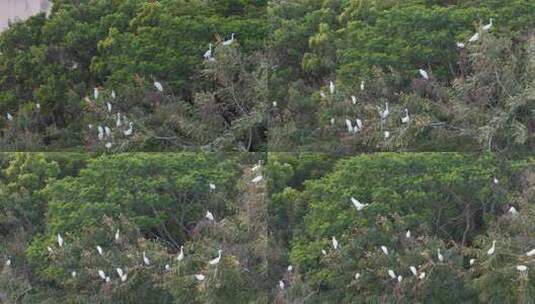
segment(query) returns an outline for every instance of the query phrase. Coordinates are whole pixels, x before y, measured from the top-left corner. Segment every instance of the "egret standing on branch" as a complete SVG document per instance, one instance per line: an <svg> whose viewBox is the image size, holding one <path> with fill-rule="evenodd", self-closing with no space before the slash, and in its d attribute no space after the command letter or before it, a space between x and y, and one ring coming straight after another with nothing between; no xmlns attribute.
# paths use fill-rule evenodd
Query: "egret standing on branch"
<svg viewBox="0 0 535 304"><path fill-rule="evenodd" d="M177 260L180 261L182 261L184 258L183 245L181 245L180 250L180 252L178 256L177 255Z"/></svg>
<svg viewBox="0 0 535 304"><path fill-rule="evenodd" d="M383 246L380 247L382 251L385 255L389 255L389 252L387 247L383 245Z"/></svg>
<svg viewBox="0 0 535 304"><path fill-rule="evenodd" d="M57 240L59 248L60 247L62 247L64 243L64 241L61 235L58 232L57 236Z"/></svg>
<svg viewBox="0 0 535 304"><path fill-rule="evenodd" d="M407 108L405 108L404 111L405 112L405 116L401 118L401 122L404 124L408 123L410 120L409 113Z"/></svg>
<svg viewBox="0 0 535 304"><path fill-rule="evenodd" d="M427 80L429 80L429 78L428 74L425 70L421 69L419 69L419 72L422 77Z"/></svg>
<svg viewBox="0 0 535 304"><path fill-rule="evenodd" d="M214 217L212 213L209 211L207 211L205 215L206 218L211 221L214 221Z"/></svg>
<svg viewBox="0 0 535 304"><path fill-rule="evenodd" d="M159 92L163 92L163 87L161 83L157 81L154 82L154 86Z"/></svg>
<svg viewBox="0 0 535 304"><path fill-rule="evenodd" d="M354 197L350 197L352 198L350 199L352 203L355 207L358 210L356 211L360 211L362 210L370 204L365 204L361 203L356 199Z"/></svg>
<svg viewBox="0 0 535 304"><path fill-rule="evenodd" d="M220 248L218 251L218 257L215 258L210 261L209 262L210 265L215 265L219 264L221 258L222 252L222 251Z"/></svg>
<svg viewBox="0 0 535 304"><path fill-rule="evenodd" d="M146 253L144 250L142 254L143 256L143 260L144 264L148 266L149 264L150 266L150 261L148 257L147 258Z"/></svg>
<svg viewBox="0 0 535 304"><path fill-rule="evenodd" d="M492 247L487 251L487 255L489 255L489 256L494 254L495 250L496 240L493 240L492 245Z"/></svg>
<svg viewBox="0 0 535 304"><path fill-rule="evenodd" d="M222 43L223 46L228 46L232 44L234 42L235 38L235 33L232 33L231 35L231 39L227 40Z"/></svg>
<svg viewBox="0 0 535 304"><path fill-rule="evenodd" d="M490 18L489 23L489 24L484 25L482 28L482 30L487 31L491 29L493 25L493 18Z"/></svg>
<svg viewBox="0 0 535 304"><path fill-rule="evenodd" d="M338 249L338 244L339 246L338 242L334 236L332 236L332 245L335 251L336 250Z"/></svg>

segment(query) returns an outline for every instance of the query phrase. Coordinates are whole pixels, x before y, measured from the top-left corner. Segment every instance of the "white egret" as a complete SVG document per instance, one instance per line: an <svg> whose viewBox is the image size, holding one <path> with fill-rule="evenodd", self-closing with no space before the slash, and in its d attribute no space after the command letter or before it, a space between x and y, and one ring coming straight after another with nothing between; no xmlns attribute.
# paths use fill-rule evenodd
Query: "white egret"
<svg viewBox="0 0 535 304"><path fill-rule="evenodd" d="M209 261L209 264L212 265L217 265L220 261L222 253L222 251L220 248L218 251L218 256L215 258Z"/></svg>
<svg viewBox="0 0 535 304"><path fill-rule="evenodd" d="M355 280L359 281L358 280L360 279L361 275L361 274L357 272L354 276Z"/></svg>
<svg viewBox="0 0 535 304"><path fill-rule="evenodd" d="M115 233L114 237L116 241L119 241L120 237L120 231L118 228Z"/></svg>
<svg viewBox="0 0 535 304"><path fill-rule="evenodd" d="M205 52L203 56L205 60L210 60L208 59L212 58L212 43L209 43L209 49Z"/></svg>
<svg viewBox="0 0 535 304"><path fill-rule="evenodd" d="M470 37L468 41L471 42L475 42L479 40L480 36L480 34L479 33L475 33L474 35Z"/></svg>
<svg viewBox="0 0 535 304"><path fill-rule="evenodd" d="M209 187L211 190L215 190L216 188L215 184L211 183L210 182Z"/></svg>
<svg viewBox="0 0 535 304"><path fill-rule="evenodd" d="M98 270L98 274L102 280L106 280L106 275L104 271L102 270Z"/></svg>
<svg viewBox="0 0 535 304"><path fill-rule="evenodd" d="M163 87L161 83L157 81L154 82L154 86L159 92L163 92Z"/></svg>
<svg viewBox="0 0 535 304"><path fill-rule="evenodd" d="M111 129L107 126L105 126L104 129L106 137L111 137L112 133Z"/></svg>
<svg viewBox="0 0 535 304"><path fill-rule="evenodd" d="M98 129L98 138L101 142L104 138L104 129L103 127L99 125L97 129Z"/></svg>
<svg viewBox="0 0 535 304"><path fill-rule="evenodd" d="M360 90L363 91L365 87L365 82L363 79L360 84Z"/></svg>
<svg viewBox="0 0 535 304"><path fill-rule="evenodd" d="M5 263L6 266L10 266L12 263L10 259L7 259Z"/></svg>
<svg viewBox="0 0 535 304"><path fill-rule="evenodd" d="M273 101L272 104L273 107L277 107L277 101Z"/></svg>
<svg viewBox="0 0 535 304"><path fill-rule="evenodd" d="M166 264L164 268L165 268L165 270L169 271L170 269L170 265L168 264Z"/></svg>
<svg viewBox="0 0 535 304"><path fill-rule="evenodd" d="M398 275L397 279L399 283L400 282L401 282L403 278L401 275Z"/></svg>
<svg viewBox="0 0 535 304"><path fill-rule="evenodd" d="M116 271L119 277L122 278L124 274L123 270L120 268L116 268Z"/></svg>
<svg viewBox="0 0 535 304"><path fill-rule="evenodd" d="M495 252L495 250L496 240L493 240L492 245L492 247L487 251L487 255L489 255L489 256L494 254Z"/></svg>
<svg viewBox="0 0 535 304"><path fill-rule="evenodd" d="M264 178L262 177L264 176L260 175L256 177L252 180L252 184L253 183L255 184L259 182Z"/></svg>
<svg viewBox="0 0 535 304"><path fill-rule="evenodd" d="M461 49L465 48L465 44L461 42L457 42L456 45L457 47Z"/></svg>
<svg viewBox="0 0 535 304"><path fill-rule="evenodd" d="M412 272L414 276L417 276L417 270L415 266L411 266L409 267L411 272Z"/></svg>
<svg viewBox="0 0 535 304"><path fill-rule="evenodd" d="M440 248L437 248L437 256L439 261L442 262L444 261L444 258L440 251Z"/></svg>
<svg viewBox="0 0 535 304"><path fill-rule="evenodd" d="M392 279L396 279L397 277L395 273L392 269L390 269L388 270L388 274Z"/></svg>
<svg viewBox="0 0 535 304"><path fill-rule="evenodd" d="M146 253L147 252L143 251L143 261L145 265L150 265L150 261L148 257L147 258Z"/></svg>
<svg viewBox="0 0 535 304"><path fill-rule="evenodd" d="M111 281L110 277L108 275L105 279L106 283L110 283Z"/></svg>
<svg viewBox="0 0 535 304"><path fill-rule="evenodd" d="M389 255L389 252L387 247L383 245L380 247L382 251L385 255Z"/></svg>
<svg viewBox="0 0 535 304"><path fill-rule="evenodd" d="M407 237L405 238L410 238L411 237L411 233L410 230L407 230L405 236Z"/></svg>
<svg viewBox="0 0 535 304"><path fill-rule="evenodd" d="M290 272L294 271L293 270L293 266L291 265L290 265L287 267L287 271Z"/></svg>
<svg viewBox="0 0 535 304"><path fill-rule="evenodd" d="M419 69L419 73L424 79L429 80L429 78L428 74L425 70L421 69Z"/></svg>
<svg viewBox="0 0 535 304"><path fill-rule="evenodd" d="M130 136L133 132L133 123L131 122L129 122L129 129L123 131L123 134L126 136Z"/></svg>
<svg viewBox="0 0 535 304"><path fill-rule="evenodd" d="M196 274L194 275L197 280L199 281L203 281L205 278L206 277L202 274Z"/></svg>
<svg viewBox="0 0 535 304"><path fill-rule="evenodd" d="M493 179L493 183L497 185L498 183L499 185L499 180L495 177Z"/></svg>
<svg viewBox="0 0 535 304"><path fill-rule="evenodd" d="M410 120L409 113L407 108L405 108L404 110L405 114L406 115L401 118L401 122L404 124L409 122Z"/></svg>
<svg viewBox="0 0 535 304"><path fill-rule="evenodd" d="M493 25L493 18L490 18L489 23L489 24L484 25L482 28L482 30L487 31L491 29Z"/></svg>
<svg viewBox="0 0 535 304"><path fill-rule="evenodd" d="M36 103L36 108L38 111L41 107L40 103Z"/></svg>
<svg viewBox="0 0 535 304"><path fill-rule="evenodd" d="M121 113L119 112L117 112L116 127L121 127L122 125L121 117Z"/></svg>
<svg viewBox="0 0 535 304"><path fill-rule="evenodd" d="M350 197L352 198L350 199L352 203L355 207L358 210L356 211L360 211L362 210L370 204L365 204L361 203L356 199L354 197Z"/></svg>
<svg viewBox="0 0 535 304"><path fill-rule="evenodd" d="M356 96L352 95L351 97L353 105L354 104L358 103L357 102L357 100Z"/></svg>
<svg viewBox="0 0 535 304"><path fill-rule="evenodd" d="M516 269L521 272L526 272L528 269L528 267L524 265L518 265L517 264Z"/></svg>
<svg viewBox="0 0 535 304"><path fill-rule="evenodd" d="M227 40L222 43L223 46L228 46L232 44L234 42L235 38L235 33L232 33L231 35L231 39Z"/></svg>
<svg viewBox="0 0 535 304"><path fill-rule="evenodd" d="M331 118L330 121L330 123L333 127L335 124L335 118Z"/></svg>
<svg viewBox="0 0 535 304"><path fill-rule="evenodd" d="M9 121L12 121L13 120L13 116L9 113L7 113L6 116Z"/></svg>
<svg viewBox="0 0 535 304"><path fill-rule="evenodd" d="M111 92L111 96L113 100L114 99L115 101L116 97L116 93L113 89Z"/></svg>
<svg viewBox="0 0 535 304"><path fill-rule="evenodd" d="M285 285L283 281L281 280L279 280L279 287L282 291L285 287Z"/></svg>
<svg viewBox="0 0 535 304"><path fill-rule="evenodd" d="M514 216L516 216L518 213L517 209L513 206L507 211Z"/></svg>
<svg viewBox="0 0 535 304"><path fill-rule="evenodd" d="M96 86L94 89L93 95L94 93L94 99L97 100L99 96L99 90Z"/></svg>
<svg viewBox="0 0 535 304"><path fill-rule="evenodd" d="M331 95L335 93L335 84L331 81L330 80L329 86L329 90Z"/></svg>
<svg viewBox="0 0 535 304"><path fill-rule="evenodd" d="M354 129L350 120L349 119L345 119L346 125L348 129L348 130L349 133L353 133L354 131Z"/></svg>
<svg viewBox="0 0 535 304"><path fill-rule="evenodd" d="M110 142L107 142L105 145L105 147L108 149L112 149L110 148L114 145Z"/></svg>
<svg viewBox="0 0 535 304"><path fill-rule="evenodd" d="M362 120L357 118L356 121L356 125L354 129L357 131L360 131L362 129L363 125Z"/></svg>
<svg viewBox="0 0 535 304"><path fill-rule="evenodd" d="M77 274L77 272L76 271L72 271L71 273L71 277L74 278L76 278Z"/></svg>
<svg viewBox="0 0 535 304"><path fill-rule="evenodd" d="M62 247L64 243L64 241L61 235L58 233L57 236L57 240L59 247Z"/></svg>
<svg viewBox="0 0 535 304"><path fill-rule="evenodd" d="M421 272L419 276L417 277L421 280L423 280L425 278L426 274L425 272Z"/></svg>
<svg viewBox="0 0 535 304"><path fill-rule="evenodd" d="M475 265L473 264L477 261L475 260L477 259L473 258L469 260L469 264L470 266Z"/></svg>
<svg viewBox="0 0 535 304"><path fill-rule="evenodd" d="M388 131L384 131L384 138L387 139L390 137L390 132Z"/></svg>
<svg viewBox="0 0 535 304"><path fill-rule="evenodd" d="M526 253L526 256L531 257L531 256L535 256L535 248L531 250Z"/></svg>
<svg viewBox="0 0 535 304"><path fill-rule="evenodd" d="M177 255L177 260L180 261L182 261L184 258L183 245L181 245L180 250L180 252L178 256Z"/></svg>
<svg viewBox="0 0 535 304"><path fill-rule="evenodd" d="M380 117L383 121L384 120L387 118L390 113L388 105L388 102L385 102L385 106L384 110L381 110L379 111Z"/></svg>
<svg viewBox="0 0 535 304"><path fill-rule="evenodd" d="M101 246L97 245L96 248L100 256L101 255L102 257L103 253L103 250Z"/></svg>
<svg viewBox="0 0 535 304"><path fill-rule="evenodd" d="M261 167L261 163L259 161L259 163L252 167L251 170L253 172L254 172L258 171Z"/></svg>
<svg viewBox="0 0 535 304"><path fill-rule="evenodd" d="M93 125L92 124L88 124L88 129L93 129Z"/></svg>
<svg viewBox="0 0 535 304"><path fill-rule="evenodd" d="M111 113L112 109L112 104L109 102L106 103L108 112Z"/></svg>
<svg viewBox="0 0 535 304"><path fill-rule="evenodd" d="M327 98L326 97L325 93L322 91L320 91L320 97L323 99Z"/></svg>
<svg viewBox="0 0 535 304"><path fill-rule="evenodd" d="M338 249L338 244L339 246L338 242L334 236L332 236L332 245L335 251L336 250Z"/></svg>
<svg viewBox="0 0 535 304"><path fill-rule="evenodd" d="M327 255L327 254L326 250L322 249L321 252L323 255Z"/></svg>
<svg viewBox="0 0 535 304"><path fill-rule="evenodd" d="M205 215L206 218L211 221L214 221L214 217L212 213L209 211L207 211Z"/></svg>

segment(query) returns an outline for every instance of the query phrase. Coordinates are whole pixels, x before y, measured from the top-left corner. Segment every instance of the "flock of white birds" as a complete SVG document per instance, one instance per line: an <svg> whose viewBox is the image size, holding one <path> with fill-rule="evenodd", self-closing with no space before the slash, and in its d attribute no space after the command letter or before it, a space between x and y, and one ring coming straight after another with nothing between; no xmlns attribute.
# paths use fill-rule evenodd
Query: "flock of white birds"
<svg viewBox="0 0 535 304"><path fill-rule="evenodd" d="M426 279L426 272L420 270L415 266L411 265L409 268L410 273L420 280ZM353 197L351 197L350 201L354 208L359 212L370 205L361 202ZM403 276L400 272L398 275L394 269L388 269L387 273L390 278L400 283L403 281ZM522 277L527 277L528 265L520 264L515 267ZM336 251L340 250L340 244L336 237L332 235L331 240L332 249ZM493 239L491 247L487 251L487 255L491 256L495 254L497 249L496 248L497 241ZM437 248L436 257L439 262L442 263L446 260L439 248ZM384 255L388 256L390 253L388 247L382 244L379 249ZM519 213L513 205L508 212L510 215L515 216ZM528 257L535 257L535 248L526 252L524 255ZM281 290L285 289L286 284L283 278L279 282L279 287ZM410 239L413 237L410 230L406 230L405 235L406 239ZM353 277L357 282L361 277L361 272L356 272ZM471 266L475 264L476 260L474 257L469 260L469 265ZM293 266L289 265L286 272L291 273L293 270ZM328 254L326 249L322 249L320 253L324 256ZM495 176L493 179L494 184L498 184L498 180Z"/></svg>
<svg viewBox="0 0 535 304"><path fill-rule="evenodd" d="M111 276L101 269L97 269L97 274L99 279L106 283L111 283L112 281ZM117 276L120 282L125 282L128 277L128 273L120 267L116 267ZM218 251L218 256L208 261L208 265L215 266L219 264L224 250L220 249ZM148 266L151 265L151 261L145 250L142 253L142 265ZM57 232L57 241L58 249L64 248L65 240L61 234ZM182 246L181 244L179 253L176 257L176 261L179 263L184 260L185 256L183 244ZM205 219L211 222L216 222L214 214L211 211L207 210L205 215ZM202 273L197 273L192 276L198 281L205 281L206 275ZM263 180L263 176L260 174L253 178L250 182L256 185ZM105 253L103 247L99 245L95 247L97 255L103 257ZM251 168L252 173L257 172L262 168L262 163L261 161ZM121 238L121 234L119 229L117 229L114 235L114 241L119 242ZM213 191L217 189L216 185L212 183L208 183L209 191ZM10 258L6 258L5 265L8 267L13 267L12 262ZM76 270L71 270L70 274L73 279L78 277L78 273ZM56 251L51 246L47 246L47 250L49 254L53 254ZM173 265L167 264L163 267L167 271L171 270L172 266Z"/></svg>

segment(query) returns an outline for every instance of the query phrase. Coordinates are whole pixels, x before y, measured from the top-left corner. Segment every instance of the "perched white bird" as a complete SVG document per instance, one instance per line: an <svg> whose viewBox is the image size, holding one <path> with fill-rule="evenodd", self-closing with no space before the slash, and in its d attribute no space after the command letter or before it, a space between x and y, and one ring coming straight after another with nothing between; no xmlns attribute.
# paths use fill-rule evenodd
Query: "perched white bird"
<svg viewBox="0 0 535 304"><path fill-rule="evenodd" d="M397 277L395 273L392 269L390 269L388 270L388 274L392 279L396 279Z"/></svg>
<svg viewBox="0 0 535 304"><path fill-rule="evenodd" d="M205 60L210 60L211 57L212 59L212 43L209 43L209 49L205 52L203 56Z"/></svg>
<svg viewBox="0 0 535 304"><path fill-rule="evenodd" d="M222 43L223 46L228 46L232 44L234 42L235 38L235 33L232 33L231 35L231 39L227 40Z"/></svg>
<svg viewBox="0 0 535 304"><path fill-rule="evenodd" d="M409 113L407 108L405 108L404 110L405 114L406 115L401 118L401 122L404 124L409 122L410 120Z"/></svg>
<svg viewBox="0 0 535 304"><path fill-rule="evenodd" d="M352 203L355 207L358 210L356 211L360 211L362 210L370 204L365 204L361 203L356 199L354 197L350 197L352 198L350 199Z"/></svg>
<svg viewBox="0 0 535 304"><path fill-rule="evenodd" d="M493 255L495 251L496 240L493 240L492 245L492 247L487 251L487 255Z"/></svg>
<svg viewBox="0 0 535 304"><path fill-rule="evenodd" d="M329 86L329 90L331 95L335 93L335 84L331 81L330 80Z"/></svg>
<svg viewBox="0 0 535 304"><path fill-rule="evenodd" d="M205 278L206 277L202 274L195 274L195 278L199 281L203 281Z"/></svg>
<svg viewBox="0 0 535 304"><path fill-rule="evenodd" d="M428 74L425 70L421 69L419 69L419 73L424 79L428 80L429 78Z"/></svg>
<svg viewBox="0 0 535 304"><path fill-rule="evenodd" d="M517 209L513 206L507 211L514 216L516 216L518 213Z"/></svg>
<svg viewBox="0 0 535 304"><path fill-rule="evenodd" d="M120 231L118 228L115 233L114 237L116 241L119 241L120 237Z"/></svg>
<svg viewBox="0 0 535 304"><path fill-rule="evenodd" d="M273 107L277 107L277 101L273 101L272 104Z"/></svg>
<svg viewBox="0 0 535 304"><path fill-rule="evenodd" d="M123 131L123 134L126 136L130 136L133 132L133 123L131 122L129 122L129 129Z"/></svg>
<svg viewBox="0 0 535 304"><path fill-rule="evenodd" d="M336 250L338 249L338 244L339 246L338 242L334 236L332 236L332 245L335 251Z"/></svg>
<svg viewBox="0 0 535 304"><path fill-rule="evenodd" d="M251 168L251 171L254 172L258 171L261 167L261 163L257 164Z"/></svg>
<svg viewBox="0 0 535 304"><path fill-rule="evenodd" d="M389 252L387 247L383 245L383 246L380 247L382 251L385 255L389 255Z"/></svg>
<svg viewBox="0 0 535 304"><path fill-rule="evenodd" d="M456 45L457 47L461 49L465 48L465 44L461 42L457 42Z"/></svg>
<svg viewBox="0 0 535 304"><path fill-rule="evenodd" d="M36 108L38 111L41 107L40 103L36 103Z"/></svg>
<svg viewBox="0 0 535 304"><path fill-rule="evenodd" d="M220 262L222 251L220 248L218 251L218 256L215 258L209 261L209 264L212 265L216 265Z"/></svg>
<svg viewBox="0 0 535 304"><path fill-rule="evenodd" d="M400 282L401 282L403 278L401 275L398 275L397 279L399 283Z"/></svg>
<svg viewBox="0 0 535 304"><path fill-rule="evenodd" d="M111 95L112 99L116 99L116 93L113 89L111 92Z"/></svg>
<svg viewBox="0 0 535 304"><path fill-rule="evenodd" d="M331 118L330 121L330 123L333 127L335 124L335 118Z"/></svg>
<svg viewBox="0 0 535 304"><path fill-rule="evenodd" d="M103 253L103 250L101 246L97 245L96 248L100 256L101 255L102 257Z"/></svg>
<svg viewBox="0 0 535 304"><path fill-rule="evenodd" d="M526 256L531 257L531 256L535 256L535 248L531 250L526 253Z"/></svg>
<svg viewBox="0 0 535 304"><path fill-rule="evenodd" d="M477 261L475 260L477 259L473 258L469 260L469 265L471 266Z"/></svg>
<svg viewBox="0 0 535 304"><path fill-rule="evenodd" d="M362 120L357 118L356 121L356 126L354 128L355 131L360 131L362 129L363 125Z"/></svg>
<svg viewBox="0 0 535 304"><path fill-rule="evenodd" d="M320 97L323 99L327 98L326 97L325 93L322 91L320 91Z"/></svg>
<svg viewBox="0 0 535 304"><path fill-rule="evenodd" d="M106 148L109 149L111 148L113 144L111 142L107 142L105 145Z"/></svg>
<svg viewBox="0 0 535 304"><path fill-rule="evenodd" d="M124 273L122 269L120 268L116 268L116 271L118 275L120 278L123 277Z"/></svg>
<svg viewBox="0 0 535 304"><path fill-rule="evenodd" d="M294 271L293 270L293 266L291 265L290 265L287 267L287 271L290 272Z"/></svg>
<svg viewBox="0 0 535 304"><path fill-rule="evenodd" d="M411 266L409 267L411 272L412 272L414 276L417 276L417 270L415 266Z"/></svg>
<svg viewBox="0 0 535 304"><path fill-rule="evenodd" d="M122 125L121 117L121 113L119 112L117 112L116 127L121 127Z"/></svg>
<svg viewBox="0 0 535 304"><path fill-rule="evenodd" d="M425 272L421 272L418 278L421 280L423 280L425 278L426 274Z"/></svg>
<svg viewBox="0 0 535 304"><path fill-rule="evenodd" d="M64 243L64 241L61 235L58 232L57 236L57 240L59 248L60 247L62 247Z"/></svg>
<svg viewBox="0 0 535 304"><path fill-rule="evenodd" d="M493 25L493 18L490 18L489 23L489 24L484 25L482 28L482 30L487 31L491 29Z"/></svg>
<svg viewBox="0 0 535 304"><path fill-rule="evenodd" d="M166 269L164 270L168 270L166 271L170 270L170 265L168 264L166 264L164 268Z"/></svg>
<svg viewBox="0 0 535 304"><path fill-rule="evenodd" d="M112 109L112 104L109 102L106 103L108 112L111 113Z"/></svg>
<svg viewBox="0 0 535 304"><path fill-rule="evenodd" d="M180 251L180 252L178 256L177 255L177 260L180 261L182 261L184 258L183 246L181 244Z"/></svg>
<svg viewBox="0 0 535 304"><path fill-rule="evenodd" d="M388 131L384 131L384 138L387 139L390 137L390 132Z"/></svg>
<svg viewBox="0 0 535 304"><path fill-rule="evenodd" d="M98 275L99 275L101 279L106 280L106 275L104 271L102 270L98 270Z"/></svg>
<svg viewBox="0 0 535 304"><path fill-rule="evenodd" d="M285 285L283 281L281 280L279 280L279 287L282 291L285 287Z"/></svg>
<svg viewBox="0 0 535 304"><path fill-rule="evenodd" d="M360 84L360 90L363 91L365 87L365 82L363 79Z"/></svg>
<svg viewBox="0 0 535 304"><path fill-rule="evenodd" d="M111 129L107 126L105 126L104 129L106 137L111 137L112 133Z"/></svg>
<svg viewBox="0 0 535 304"><path fill-rule="evenodd" d="M71 277L74 278L76 278L77 274L77 272L76 271L72 271L71 273Z"/></svg>
<svg viewBox="0 0 535 304"><path fill-rule="evenodd" d="M147 258L146 253L147 252L143 251L143 261L145 265L150 265L150 261L148 257Z"/></svg>
<svg viewBox="0 0 535 304"><path fill-rule="evenodd" d="M99 125L97 129L98 131L98 138L101 142L104 138L104 129L103 127Z"/></svg>
<svg viewBox="0 0 535 304"><path fill-rule="evenodd" d="M349 133L353 133L354 131L354 129L350 120L349 119L345 119L346 125Z"/></svg>
<svg viewBox="0 0 535 304"><path fill-rule="evenodd" d="M161 83L157 81L154 82L154 86L159 92L163 92L163 87Z"/></svg>
<svg viewBox="0 0 535 304"><path fill-rule="evenodd" d="M480 34L479 33L475 33L474 35L470 37L468 41L471 42L475 42L479 40L480 36Z"/></svg>
<svg viewBox="0 0 535 304"><path fill-rule="evenodd" d="M525 272L528 270L528 267L524 265L517 265L516 268L518 271Z"/></svg>
<svg viewBox="0 0 535 304"><path fill-rule="evenodd" d="M361 274L357 272L354 277L356 279L354 280L359 280L359 279L361 276Z"/></svg>
<svg viewBox="0 0 535 304"><path fill-rule="evenodd" d="M379 111L380 117L383 121L384 120L387 118L390 113L388 105L388 102L385 102L385 106L384 110L381 110Z"/></svg>
<svg viewBox="0 0 535 304"><path fill-rule="evenodd" d="M405 236L407 237L405 238L410 238L411 237L411 233L410 230L407 230Z"/></svg>
<svg viewBox="0 0 535 304"><path fill-rule="evenodd" d="M6 116L9 121L12 121L13 120L13 116L9 113L7 113Z"/></svg>
<svg viewBox="0 0 535 304"><path fill-rule="evenodd" d="M209 187L211 190L215 190L216 188L215 184L211 183L210 182Z"/></svg>
<svg viewBox="0 0 535 304"><path fill-rule="evenodd" d="M108 275L105 279L106 283L110 283L111 281L110 277Z"/></svg>
<svg viewBox="0 0 535 304"><path fill-rule="evenodd" d="M323 255L327 255L327 254L326 250L322 249L321 252Z"/></svg>
<svg viewBox="0 0 535 304"><path fill-rule="evenodd" d="M351 97L353 105L354 104L358 103L357 102L357 100L356 96L352 95Z"/></svg>
<svg viewBox="0 0 535 304"><path fill-rule="evenodd" d="M11 261L10 259L7 259L5 263L6 266L10 266L12 262Z"/></svg>
<svg viewBox="0 0 535 304"><path fill-rule="evenodd" d="M437 256L439 261L442 262L444 261L444 258L440 251L440 248L437 248Z"/></svg>
<svg viewBox="0 0 535 304"><path fill-rule="evenodd" d="M99 96L99 90L96 86L94 89L94 99L97 100Z"/></svg>
<svg viewBox="0 0 535 304"><path fill-rule="evenodd" d="M211 221L214 221L214 217L212 213L209 211L207 211L205 215L206 218Z"/></svg>
<svg viewBox="0 0 535 304"><path fill-rule="evenodd" d="M252 180L252 183L256 183L255 184L259 182L264 178L262 177L264 176L260 175L256 177Z"/></svg>

